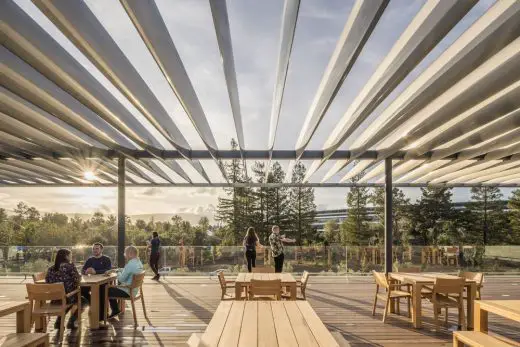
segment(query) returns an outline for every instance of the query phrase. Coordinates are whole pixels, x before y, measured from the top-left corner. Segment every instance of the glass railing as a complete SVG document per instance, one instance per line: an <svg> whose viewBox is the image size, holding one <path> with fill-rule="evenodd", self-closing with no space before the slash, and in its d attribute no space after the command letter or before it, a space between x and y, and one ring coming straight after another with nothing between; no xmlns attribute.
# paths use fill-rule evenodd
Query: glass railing
<svg viewBox="0 0 520 347"><path fill-rule="evenodd" d="M455 272L461 269L480 271L491 273L520 273L520 246L393 246L393 271L405 270L410 267L419 268L423 271L448 272ZM305 270L316 274L331 275L354 274L367 274L373 270L384 271L384 246L348 246L332 245L330 246L286 246L284 268L286 272L300 273ZM207 275L218 270L234 273L246 271L246 261L243 246L168 246L161 248L160 266L162 275ZM92 252L89 246L44 247L34 246L0 246L0 274L5 275L29 274L45 270L52 265L57 249L66 248L71 249L74 264L81 266ZM275 265L268 248L257 249L257 266ZM116 263L117 255L117 246L105 246L104 253ZM146 262L148 255L146 247L138 247L139 255L149 272L149 268Z"/></svg>

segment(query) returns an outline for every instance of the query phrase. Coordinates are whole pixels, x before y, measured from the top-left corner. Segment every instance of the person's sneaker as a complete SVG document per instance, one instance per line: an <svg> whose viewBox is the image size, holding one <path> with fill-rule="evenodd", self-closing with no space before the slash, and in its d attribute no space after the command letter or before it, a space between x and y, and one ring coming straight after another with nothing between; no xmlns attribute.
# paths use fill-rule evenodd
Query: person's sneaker
<svg viewBox="0 0 520 347"><path fill-rule="evenodd" d="M117 316L122 312L118 310L119 311L112 312L108 317L108 319L111 319Z"/></svg>
<svg viewBox="0 0 520 347"><path fill-rule="evenodd" d="M159 273L156 277L156 280L159 281L161 276Z"/></svg>
<svg viewBox="0 0 520 347"><path fill-rule="evenodd" d="M158 275L154 275L156 276L152 277L152 280L158 280Z"/></svg>

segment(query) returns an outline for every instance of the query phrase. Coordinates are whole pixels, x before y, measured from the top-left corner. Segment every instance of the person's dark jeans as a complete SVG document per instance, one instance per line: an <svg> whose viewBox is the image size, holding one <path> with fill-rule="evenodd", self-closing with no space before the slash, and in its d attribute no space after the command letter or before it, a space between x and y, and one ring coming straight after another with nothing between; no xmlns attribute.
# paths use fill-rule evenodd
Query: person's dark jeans
<svg viewBox="0 0 520 347"><path fill-rule="evenodd" d="M99 319L100 321L104 319L104 315L103 314L105 309L104 304L105 306L105 288L106 284L104 284L99 286ZM81 287L81 295L88 300L88 304L89 303L91 302L91 298L90 287Z"/></svg>
<svg viewBox="0 0 520 347"><path fill-rule="evenodd" d="M157 277L159 274L159 270L158 266L160 257L160 253L158 252L156 253L151 253L149 263L151 269L155 274Z"/></svg>
<svg viewBox="0 0 520 347"><path fill-rule="evenodd" d="M256 267L256 251L254 250L246 250L245 256L246 254L248 272L252 272L252 267Z"/></svg>
<svg viewBox="0 0 520 347"><path fill-rule="evenodd" d="M108 294L111 298L115 297L120 298L130 298L129 294L123 290L119 288L109 288L108 290ZM111 315L120 311L117 299L110 299L109 302L111 309Z"/></svg>
<svg viewBox="0 0 520 347"><path fill-rule="evenodd" d="M275 273L281 273L283 269L284 255L283 253L278 256L274 257L275 267Z"/></svg>

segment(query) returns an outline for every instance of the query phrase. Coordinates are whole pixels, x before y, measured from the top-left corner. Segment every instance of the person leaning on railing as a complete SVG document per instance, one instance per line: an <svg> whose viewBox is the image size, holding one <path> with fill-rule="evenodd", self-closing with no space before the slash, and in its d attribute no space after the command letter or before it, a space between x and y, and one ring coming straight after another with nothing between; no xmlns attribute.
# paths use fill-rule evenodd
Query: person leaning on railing
<svg viewBox="0 0 520 347"><path fill-rule="evenodd" d="M128 246L125 250L125 257L127 261L124 269L110 270L104 274L116 273L119 284L130 286L134 275L143 272L143 265L138 256L138 251L136 247L132 246ZM117 297L126 298L130 297L128 288L122 287L117 288L109 287L108 290L108 296L111 298ZM116 317L120 312L117 299L110 299L109 302L111 309L111 313L108 318ZM136 287L134 295L137 295L138 290Z"/></svg>

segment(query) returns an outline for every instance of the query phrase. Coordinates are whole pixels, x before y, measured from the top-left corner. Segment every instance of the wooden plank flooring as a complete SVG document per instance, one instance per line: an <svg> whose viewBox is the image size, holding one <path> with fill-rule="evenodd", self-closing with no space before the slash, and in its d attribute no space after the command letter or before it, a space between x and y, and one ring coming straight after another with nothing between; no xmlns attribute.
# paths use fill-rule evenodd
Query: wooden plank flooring
<svg viewBox="0 0 520 347"><path fill-rule="evenodd" d="M184 346L192 333L199 333L204 331L220 301L220 288L216 278L200 277L169 277L158 283L148 280L144 284L144 291L149 320L145 320L139 302L137 306L138 328L134 330L131 309L127 308L126 314L118 319L111 320L108 327L95 331L89 331L86 311L83 316L83 332L66 330L63 345L128 346ZM308 301L329 330L340 334L353 346L451 346L451 331L454 327L443 327L437 332L433 331L433 325L431 305L423 300L424 327L419 330L413 329L409 320L406 316L389 315L386 325L381 322L383 307L382 301L378 305L375 318L371 314L375 286L371 277L329 277L311 276L307 290ZM483 291L483 299L520 299L520 276L514 276L487 277ZM22 278L0 278L0 301L13 300L24 300L26 294L25 283L29 281ZM490 330L501 334L520 342L520 325L490 314ZM16 316L12 315L0 318L0 336L15 331ZM56 343L52 320L47 330L51 333L51 341ZM450 324L456 324L456 312L450 312ZM403 300L402 308L406 307Z"/></svg>

